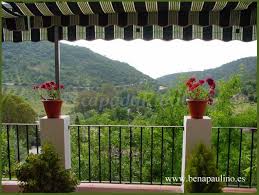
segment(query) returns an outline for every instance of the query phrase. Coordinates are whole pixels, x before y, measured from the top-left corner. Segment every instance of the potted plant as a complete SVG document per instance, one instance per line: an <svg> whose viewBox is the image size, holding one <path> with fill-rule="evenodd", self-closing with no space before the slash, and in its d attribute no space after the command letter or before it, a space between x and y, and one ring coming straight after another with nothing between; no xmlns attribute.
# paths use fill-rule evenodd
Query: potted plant
<svg viewBox="0 0 259 195"><path fill-rule="evenodd" d="M51 82L47 82L34 86L35 91L36 90L39 91L44 107L46 114L48 118L59 118L61 114L61 109L63 101L61 100L60 95L60 89L64 89L64 85L58 85L53 81L49 81Z"/></svg>
<svg viewBox="0 0 259 195"><path fill-rule="evenodd" d="M223 184L221 180L220 182L220 177L218 169L217 170L216 165L213 152L212 152L211 148L202 143L198 143L200 144L197 144L192 152L188 157L188 159L186 167L185 178L187 178L184 182L184 192L189 193L218 193L222 192ZM200 178L195 181L188 178ZM210 177L211 180L205 180Z"/></svg>
<svg viewBox="0 0 259 195"><path fill-rule="evenodd" d="M187 93L188 97L187 101L191 117L195 119L202 119L205 113L207 104L212 104L213 102L213 97L215 94L215 89L216 85L214 80L212 78L208 78L203 80L198 80L194 77L191 77L186 83L187 89ZM207 86L204 84L208 84Z"/></svg>

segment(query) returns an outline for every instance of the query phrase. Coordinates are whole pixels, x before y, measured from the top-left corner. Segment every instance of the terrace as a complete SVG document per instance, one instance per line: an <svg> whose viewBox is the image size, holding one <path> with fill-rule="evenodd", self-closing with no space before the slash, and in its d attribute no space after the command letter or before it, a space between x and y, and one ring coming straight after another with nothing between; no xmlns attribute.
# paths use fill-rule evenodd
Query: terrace
<svg viewBox="0 0 259 195"><path fill-rule="evenodd" d="M147 191L167 191L180 192L181 181L167 181L165 177L181 177L180 169L183 157L178 153L182 151L182 144L176 141L179 136L182 141L184 126L148 126L108 125L70 125L69 128L71 132L71 141L77 145L71 146L72 168L77 175L81 182L78 190L84 190L89 191L93 190L98 191L106 190L111 191L115 190L120 191L136 191L140 190ZM232 182L226 182L226 186L225 191L234 192L254 192L256 184L255 176L256 172L255 168L256 164L255 138L257 130L256 128L241 127L212 127L212 134L217 140L212 146L215 152L216 165L220 168L220 174L230 177L246 177L246 183ZM14 163L23 160L29 152L40 153L40 129L38 124L3 124L3 132L6 137L6 161L4 165L3 176L4 189L9 190L17 190L15 180ZM233 143L239 141L239 153L233 153ZM245 160L243 157L244 153L244 148L249 148L250 154L250 158ZM245 176L240 170L245 167L248 167L249 171ZM223 145L224 135L227 135L228 146ZM227 166L222 168L219 164L227 160ZM244 140L250 140L250 145L244 144ZM111 141L113 137L117 138L115 142ZM142 137L148 137L147 141ZM148 148L145 152L142 148ZM98 163L93 165L93 161ZM144 175L143 170L147 170ZM119 184L128 184L126 185L117 185ZM233 167L234 164L238 165Z"/></svg>
<svg viewBox="0 0 259 195"><path fill-rule="evenodd" d="M14 164L25 159L30 152L40 153L41 143L45 140L51 141L56 147L63 159L63 163L66 168L72 168L82 183L78 187L78 191L147 191L156 192L160 191L181 192L181 181L169 181L166 177L181 177L186 158L185 150L200 139L211 145L215 154L216 164L220 174L229 177L245 177L245 183L227 181L224 192L255 192L256 180L256 137L257 127L211 127L211 122L209 118L200 119L196 126L188 126L188 118L183 120L183 126L149 126L119 125L82 125L70 124L70 117L65 115L58 119L41 118L39 122L34 124L24 124L6 123L2 125L2 136L5 140L4 144L3 187L4 191L18 191L14 170ZM60 55L59 40L73 41L81 39L88 40L102 39L109 40L120 38L126 40L142 39L147 40L157 39L168 40L178 39L187 40L199 39L208 40L219 39L223 41L229 41L233 40L248 41L256 40L256 2L228 2L224 3L216 2L149 2L84 2L64 3L55 2L51 3L3 3L3 41L19 42L24 41L38 41L47 40L55 43L55 75L56 83L60 84ZM249 150L249 158L244 159L244 154ZM196 133L196 128L200 128L204 132ZM185 133L190 131L191 139ZM222 162L226 162L226 167L221 166ZM236 143L238 143L238 154L236 150ZM241 172L246 167L247 173ZM149 148L143 152L143 148Z"/></svg>

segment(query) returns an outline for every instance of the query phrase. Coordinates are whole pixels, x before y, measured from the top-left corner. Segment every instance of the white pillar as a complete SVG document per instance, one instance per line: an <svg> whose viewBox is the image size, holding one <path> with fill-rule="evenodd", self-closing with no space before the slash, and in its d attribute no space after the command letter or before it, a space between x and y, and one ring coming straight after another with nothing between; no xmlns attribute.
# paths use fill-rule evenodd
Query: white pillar
<svg viewBox="0 0 259 195"><path fill-rule="evenodd" d="M70 122L70 117L66 115L63 115L59 118L50 118L44 117L40 119L40 129L41 143L42 145L45 141L46 142L53 144L53 145L60 156L62 165L64 165L65 169L70 169L71 167L71 155L70 134L69 126Z"/></svg>
<svg viewBox="0 0 259 195"><path fill-rule="evenodd" d="M182 166L181 175L183 179L185 175L186 164L187 166L188 157L197 144L202 143L208 146L212 145L211 144L211 133L212 125L211 120L209 117L205 116L201 119L193 119L189 116L184 116L184 129L183 136L182 157ZM184 193L184 182L182 182L182 190Z"/></svg>

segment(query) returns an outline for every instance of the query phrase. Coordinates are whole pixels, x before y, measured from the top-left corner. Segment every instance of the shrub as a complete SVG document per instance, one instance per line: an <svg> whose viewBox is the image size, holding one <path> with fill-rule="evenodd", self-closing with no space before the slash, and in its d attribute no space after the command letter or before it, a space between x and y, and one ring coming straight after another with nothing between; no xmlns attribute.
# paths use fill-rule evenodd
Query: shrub
<svg viewBox="0 0 259 195"><path fill-rule="evenodd" d="M187 164L185 176L186 179L184 184L184 188L185 192L196 193L201 193L212 192L216 193L218 192L222 192L222 189L223 185L222 184L219 180L219 176L218 171L216 167L215 160L212 151L209 149L203 144L198 144L191 155L187 162ZM209 177L216 179L212 182L207 182L201 179L200 178L204 178ZM189 181L188 180L189 177L199 177L200 180L195 182L193 180Z"/></svg>
<svg viewBox="0 0 259 195"><path fill-rule="evenodd" d="M59 156L52 145L48 144L43 144L41 154L29 154L25 161L26 162L19 163L16 168L16 175L19 182L19 186L22 192L70 192L74 191L78 181L73 173L69 170L67 170L61 165Z"/></svg>

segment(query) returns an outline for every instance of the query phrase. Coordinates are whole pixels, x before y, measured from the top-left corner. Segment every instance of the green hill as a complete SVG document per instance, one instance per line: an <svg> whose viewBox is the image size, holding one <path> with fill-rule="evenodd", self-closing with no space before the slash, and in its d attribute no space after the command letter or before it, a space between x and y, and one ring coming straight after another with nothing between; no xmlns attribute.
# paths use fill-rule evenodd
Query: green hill
<svg viewBox="0 0 259 195"><path fill-rule="evenodd" d="M109 83L116 86L137 84L145 82L156 82L153 79L146 75L145 75L129 65L121 62L112 60L96 53L84 47L72 46L65 44L61 44L61 83L65 84L66 88L71 87L98 87L105 83ZM3 60L4 64L3 69L3 83L7 85L30 86L36 83L44 82L50 80L54 80L54 44L49 42L40 42L36 43L30 42L24 42L22 43L3 43Z"/></svg>
<svg viewBox="0 0 259 195"><path fill-rule="evenodd" d="M191 76L195 76L200 79L208 77L212 77L216 80L227 80L234 74L239 74L241 78L242 84L242 88L241 90L243 95L247 97L249 101L254 102L258 101L257 100L256 95L256 74L257 70L256 69L257 58L255 57L249 57L245 58L242 58L223 65L217 68L204 70L205 71L198 71L179 73L167 75L164 76L156 79L162 85L168 86L170 87L174 87L178 82Z"/></svg>
<svg viewBox="0 0 259 195"><path fill-rule="evenodd" d="M233 61L229 63L227 63L217 68L204 70L205 71L194 71L190 72L178 73L167 75L157 78L157 81L162 84L168 86L175 86L179 80L179 79L192 76L195 76L201 79L209 76L214 78L215 80L219 80L221 79L226 80L232 75L238 73L240 73L241 77L242 80L246 82L247 81L256 81L256 57L246 57L248 58L244 58Z"/></svg>

